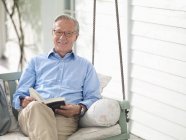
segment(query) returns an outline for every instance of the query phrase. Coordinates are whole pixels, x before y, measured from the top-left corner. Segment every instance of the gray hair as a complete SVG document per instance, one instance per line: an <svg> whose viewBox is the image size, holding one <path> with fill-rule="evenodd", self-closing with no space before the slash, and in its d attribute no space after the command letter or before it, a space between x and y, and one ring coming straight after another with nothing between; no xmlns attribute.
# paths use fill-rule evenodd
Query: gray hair
<svg viewBox="0 0 186 140"><path fill-rule="evenodd" d="M79 35L79 22L74 18L68 15L62 15L58 16L55 20L55 22L56 22L60 20L70 20L74 22L76 31Z"/></svg>

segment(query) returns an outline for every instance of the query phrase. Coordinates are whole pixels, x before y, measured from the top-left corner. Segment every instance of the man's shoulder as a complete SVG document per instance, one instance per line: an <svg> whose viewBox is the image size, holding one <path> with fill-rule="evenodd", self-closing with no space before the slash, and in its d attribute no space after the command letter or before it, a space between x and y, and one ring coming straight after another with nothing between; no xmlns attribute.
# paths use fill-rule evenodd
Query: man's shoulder
<svg viewBox="0 0 186 140"><path fill-rule="evenodd" d="M78 55L75 55L75 58L76 60L81 62L85 64L92 64L89 60L85 58Z"/></svg>
<svg viewBox="0 0 186 140"><path fill-rule="evenodd" d="M47 58L48 60L47 54L38 54L40 55L36 55L31 58L28 62L29 64L33 65L37 65L41 63L46 62Z"/></svg>
<svg viewBox="0 0 186 140"><path fill-rule="evenodd" d="M42 54L35 55L33 58L32 56L32 60L37 60L48 59L48 54L46 53Z"/></svg>

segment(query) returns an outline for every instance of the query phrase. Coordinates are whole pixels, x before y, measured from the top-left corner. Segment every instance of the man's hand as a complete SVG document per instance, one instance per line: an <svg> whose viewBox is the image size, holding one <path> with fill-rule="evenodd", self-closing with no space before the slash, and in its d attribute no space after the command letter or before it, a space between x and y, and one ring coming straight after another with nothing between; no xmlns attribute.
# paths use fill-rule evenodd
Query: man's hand
<svg viewBox="0 0 186 140"><path fill-rule="evenodd" d="M62 115L66 117L71 117L79 115L81 110L81 106L79 105L67 104L60 109L56 109L55 112L56 113Z"/></svg>
<svg viewBox="0 0 186 140"><path fill-rule="evenodd" d="M20 104L24 109L30 102L31 102L35 100L33 97L27 96L25 98L21 99Z"/></svg>

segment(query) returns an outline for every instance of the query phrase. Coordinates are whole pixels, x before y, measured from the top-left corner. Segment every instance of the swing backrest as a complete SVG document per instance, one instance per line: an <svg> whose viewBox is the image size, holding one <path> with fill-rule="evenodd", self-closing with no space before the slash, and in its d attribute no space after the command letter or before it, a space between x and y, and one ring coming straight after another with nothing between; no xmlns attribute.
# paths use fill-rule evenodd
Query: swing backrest
<svg viewBox="0 0 186 140"><path fill-rule="evenodd" d="M19 78L20 80L21 72L14 72L12 73L8 73L0 74L0 80L1 78L4 82L5 83L6 81L6 86L8 86L8 88L10 95L10 101L12 101L14 92L15 92L17 85ZM18 114L17 110L15 110L12 106L12 110L14 115L16 119L18 118Z"/></svg>

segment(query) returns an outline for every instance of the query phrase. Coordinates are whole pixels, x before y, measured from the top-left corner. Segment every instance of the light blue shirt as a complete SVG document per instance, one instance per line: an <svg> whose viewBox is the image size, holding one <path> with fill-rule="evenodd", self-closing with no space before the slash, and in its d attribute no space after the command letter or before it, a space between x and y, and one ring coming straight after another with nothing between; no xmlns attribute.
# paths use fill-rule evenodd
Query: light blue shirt
<svg viewBox="0 0 186 140"><path fill-rule="evenodd" d="M42 55L35 57L29 62L27 67L24 71L19 81L18 87L13 97L13 106L17 109L21 109L20 102L20 98L30 95L28 89L32 87L45 99L56 97L64 97L67 103L73 104L77 104L82 103L88 108L96 101L101 98L100 91L100 84L95 69L91 63L85 59L76 55L73 53L68 53L62 58L55 52L52 51L48 54Z"/></svg>

